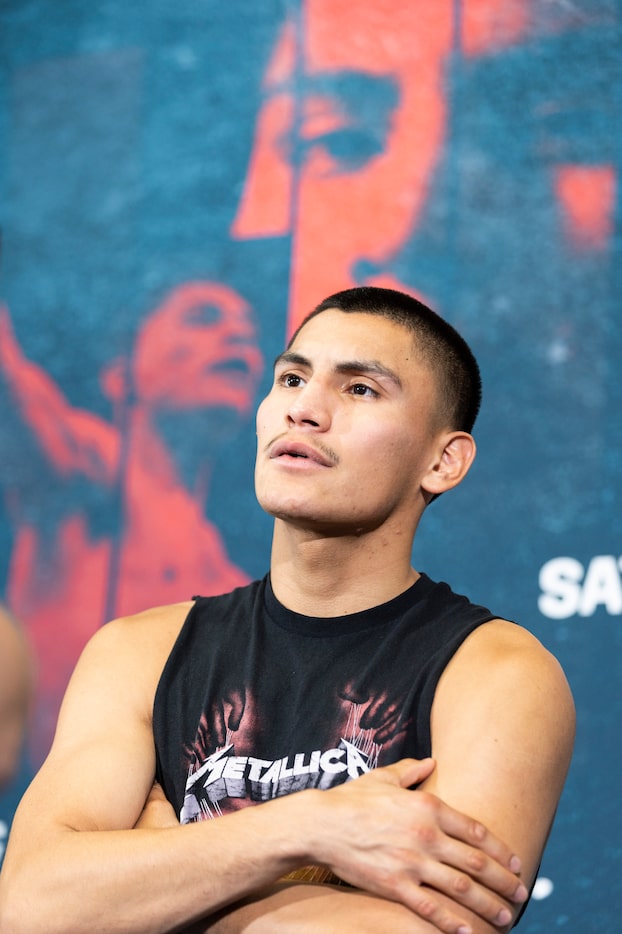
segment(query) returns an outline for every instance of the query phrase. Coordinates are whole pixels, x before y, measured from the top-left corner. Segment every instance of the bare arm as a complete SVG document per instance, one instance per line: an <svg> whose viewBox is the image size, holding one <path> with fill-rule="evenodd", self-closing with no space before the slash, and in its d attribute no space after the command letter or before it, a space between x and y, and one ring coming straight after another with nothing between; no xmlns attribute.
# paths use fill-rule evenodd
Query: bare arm
<svg viewBox="0 0 622 934"><path fill-rule="evenodd" d="M420 878L434 871L435 858L422 851L412 836L408 855L395 867L398 875L406 868L411 888L414 882L419 888L416 899L409 895L413 911L400 902L361 890L317 881L298 883L282 879L261 889L188 927L183 927L183 934L243 934L289 934L293 929L301 934L328 931L376 934L379 930L389 930L394 934L438 934L439 930L468 934L472 928L464 922L465 908L456 904L450 909L427 896L425 886L420 884ZM152 789L137 827L163 828L175 826L177 822L174 812L158 785ZM415 760L405 760L394 769L379 770L368 777L370 784L380 777L383 782L393 770L394 777ZM432 829L430 822L433 812L426 816L424 806L420 812L426 837ZM372 834L366 840L368 851L373 851ZM403 838L407 829L400 820L399 832ZM425 921L418 912L429 912L430 921ZM310 876L321 877L323 871L316 869ZM383 854L372 868L381 868ZM431 764L428 760L420 765L428 771ZM309 870L303 870L300 877L309 878ZM407 792L413 801L416 797L416 792ZM492 859L488 870L496 872ZM488 892L486 902L493 902ZM517 886L514 878L511 888Z"/></svg>
<svg viewBox="0 0 622 934"><path fill-rule="evenodd" d="M499 619L475 631L453 659L439 683L432 714L433 753L438 767L421 787L481 821L494 833L499 834L522 861L521 877L529 889L533 883L556 811L571 759L575 732L575 712L571 693L560 665L528 631ZM474 931L488 933L494 929L469 916ZM519 906L509 904L515 918Z"/></svg>
<svg viewBox="0 0 622 934"><path fill-rule="evenodd" d="M298 934L316 934L320 930L376 934L383 929L395 934L438 934L438 928L425 922L404 906L356 889L319 882L298 883L280 880L253 893L248 897L184 929L182 934L237 934L241 932L273 934L295 930ZM154 785L137 826L157 828L177 826L176 817L160 786ZM311 874L317 878L331 873L319 868ZM306 877L310 874L303 870L300 875Z"/></svg>
<svg viewBox="0 0 622 934"><path fill-rule="evenodd" d="M33 686L32 663L29 649L24 636L17 623L0 603L0 789L12 779L18 767L26 728Z"/></svg>
<svg viewBox="0 0 622 934"><path fill-rule="evenodd" d="M431 797L406 790L430 772L433 763L407 760L327 792L309 790L249 808L227 817L185 826L150 827L144 823L134 830L153 782L154 764L151 711L155 685L187 606L150 612L103 628L92 640L79 663L64 702L51 754L19 807L13 827L0 884L0 928L19 934L81 934L106 919L107 931L136 934L179 931L264 888L298 866L318 862L381 899L397 900L411 912L429 915L438 928L456 934L461 916L442 907L440 916L422 883L450 890L475 858L482 885L474 884L466 899L478 910L497 910L503 903L492 889L510 899L517 888L509 849L469 820ZM411 930L427 932L424 921Z"/></svg>

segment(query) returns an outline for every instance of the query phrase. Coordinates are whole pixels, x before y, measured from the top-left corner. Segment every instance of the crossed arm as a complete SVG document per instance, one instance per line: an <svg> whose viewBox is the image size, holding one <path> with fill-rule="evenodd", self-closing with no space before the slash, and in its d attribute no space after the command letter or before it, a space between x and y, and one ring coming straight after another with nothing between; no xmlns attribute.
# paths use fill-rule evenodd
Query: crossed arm
<svg viewBox="0 0 622 934"><path fill-rule="evenodd" d="M326 792L307 790L210 821L180 827L155 792L149 796L155 770L150 708L161 667L187 606L105 626L88 645L65 698L53 750L16 814L0 886L0 928L19 934L80 934L105 922L106 931L136 934L298 930L379 930L457 934L508 930L533 877L560 794L572 746L573 712L568 689L556 663L528 634L511 634L504 624L490 624L469 639L443 677L432 712L435 762L406 760ZM279 884L280 877L308 863L326 866L355 889ZM422 791L408 791L410 785L423 780Z"/></svg>

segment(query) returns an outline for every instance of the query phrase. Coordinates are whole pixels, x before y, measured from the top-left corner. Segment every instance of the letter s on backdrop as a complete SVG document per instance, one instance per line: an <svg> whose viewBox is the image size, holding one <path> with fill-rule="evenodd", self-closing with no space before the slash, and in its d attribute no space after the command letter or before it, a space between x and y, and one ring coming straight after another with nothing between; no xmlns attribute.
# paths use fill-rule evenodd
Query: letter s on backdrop
<svg viewBox="0 0 622 934"><path fill-rule="evenodd" d="M558 557L550 560L542 566L539 576L539 583L541 591L538 601L539 610L544 616L554 619L564 619L577 614L581 596L581 584L584 574L584 567L578 560L571 557Z"/></svg>

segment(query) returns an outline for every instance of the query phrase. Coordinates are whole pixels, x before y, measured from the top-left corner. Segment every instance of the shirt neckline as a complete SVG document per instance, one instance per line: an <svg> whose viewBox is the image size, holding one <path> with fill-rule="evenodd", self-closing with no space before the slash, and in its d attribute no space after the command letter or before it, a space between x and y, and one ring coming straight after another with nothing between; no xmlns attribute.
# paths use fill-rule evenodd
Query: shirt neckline
<svg viewBox="0 0 622 934"><path fill-rule="evenodd" d="M361 611L334 617L318 617L302 614L289 609L278 600L273 591L269 573L266 577L264 599L266 612L276 625L283 629L305 635L318 637L337 636L358 632L387 625L403 615L406 610L425 599L433 586L433 582L422 572L419 578L407 589L385 603Z"/></svg>

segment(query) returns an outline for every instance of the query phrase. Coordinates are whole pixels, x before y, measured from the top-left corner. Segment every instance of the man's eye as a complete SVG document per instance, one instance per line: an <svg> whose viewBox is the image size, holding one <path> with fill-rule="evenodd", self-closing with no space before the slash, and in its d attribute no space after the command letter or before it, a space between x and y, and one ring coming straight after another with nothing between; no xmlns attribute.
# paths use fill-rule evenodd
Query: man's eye
<svg viewBox="0 0 622 934"><path fill-rule="evenodd" d="M283 385L287 387L297 387L302 383L302 379L299 375L291 373L285 373L280 377L279 382Z"/></svg>
<svg viewBox="0 0 622 934"><path fill-rule="evenodd" d="M365 396L378 396L378 392L371 387L366 384L355 383L351 386L350 390L354 395Z"/></svg>

